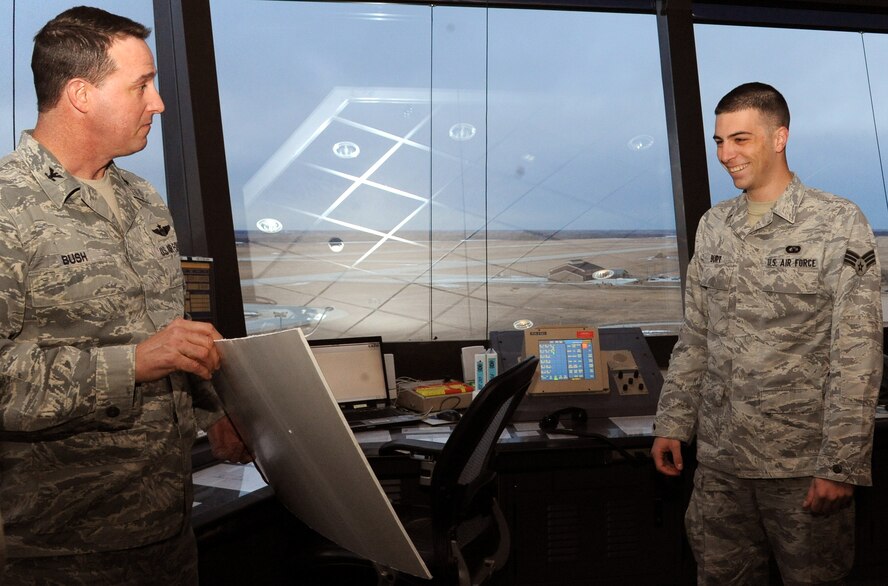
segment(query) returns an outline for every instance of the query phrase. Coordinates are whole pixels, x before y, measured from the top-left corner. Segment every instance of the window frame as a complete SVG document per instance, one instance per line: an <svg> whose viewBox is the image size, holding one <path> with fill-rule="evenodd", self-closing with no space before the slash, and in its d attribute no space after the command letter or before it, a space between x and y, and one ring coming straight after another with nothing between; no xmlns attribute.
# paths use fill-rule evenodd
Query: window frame
<svg viewBox="0 0 888 586"><path fill-rule="evenodd" d="M168 107L163 117L164 150L169 204L180 236L180 247L184 255L213 257L216 272L217 296L218 330L228 338L246 335L222 129L209 0L154 0L161 95ZM534 9L601 11L656 14L672 178L681 282L684 290L688 262L693 254L693 241L700 218L711 206L703 125L694 35L694 24L716 24L789 27L888 33L888 18L883 0L850 0L843 2L820 0L785 0L765 6L758 2L742 2L674 0L598 0L547 2L514 0L505 2L439 0L436 5ZM403 0L391 3L430 5L427 1Z"/></svg>

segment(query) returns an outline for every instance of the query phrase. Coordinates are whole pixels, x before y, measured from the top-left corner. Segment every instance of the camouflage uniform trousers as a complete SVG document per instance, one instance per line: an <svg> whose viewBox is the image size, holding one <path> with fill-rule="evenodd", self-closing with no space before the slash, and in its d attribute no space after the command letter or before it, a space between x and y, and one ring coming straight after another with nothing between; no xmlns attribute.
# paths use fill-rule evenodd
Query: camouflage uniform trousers
<svg viewBox="0 0 888 586"><path fill-rule="evenodd" d="M164 541L133 549L102 552L91 554L7 559L7 566L0 574L0 583L4 586L198 586L197 548L194 535L189 525L186 532Z"/></svg>
<svg viewBox="0 0 888 586"><path fill-rule="evenodd" d="M740 478L700 465L695 472L693 493L685 518L686 531L698 568L698 585L749 585L768 584L769 556L773 550L784 584L838 584L851 569L854 557L854 505L827 516L816 516L803 509L802 505L811 483L811 477L776 479L750 479Z"/></svg>

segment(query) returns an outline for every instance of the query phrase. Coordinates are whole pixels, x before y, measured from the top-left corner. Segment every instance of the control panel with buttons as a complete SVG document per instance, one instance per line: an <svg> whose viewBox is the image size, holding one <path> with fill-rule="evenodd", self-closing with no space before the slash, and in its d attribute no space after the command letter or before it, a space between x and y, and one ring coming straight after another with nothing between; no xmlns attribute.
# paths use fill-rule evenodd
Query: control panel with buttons
<svg viewBox="0 0 888 586"><path fill-rule="evenodd" d="M603 351L604 358L608 367L611 388L621 395L645 395L649 392L647 386L631 352L627 350Z"/></svg>

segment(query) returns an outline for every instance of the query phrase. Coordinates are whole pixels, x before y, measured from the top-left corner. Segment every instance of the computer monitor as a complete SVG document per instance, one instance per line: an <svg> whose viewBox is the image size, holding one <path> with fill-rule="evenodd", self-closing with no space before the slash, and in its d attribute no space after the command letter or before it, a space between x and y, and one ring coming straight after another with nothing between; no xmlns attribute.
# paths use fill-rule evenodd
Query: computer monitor
<svg viewBox="0 0 888 586"><path fill-rule="evenodd" d="M542 394L575 393L609 393L607 366L602 360L599 334L595 327L587 326L538 326L525 331L524 344L525 356L535 355L539 357L539 366L530 393Z"/></svg>
<svg viewBox="0 0 888 586"><path fill-rule="evenodd" d="M337 402L344 408L358 402L363 408L372 401L380 404L372 406L382 406L388 402L384 357L382 350L382 338L378 336L362 337L309 341L311 350Z"/></svg>

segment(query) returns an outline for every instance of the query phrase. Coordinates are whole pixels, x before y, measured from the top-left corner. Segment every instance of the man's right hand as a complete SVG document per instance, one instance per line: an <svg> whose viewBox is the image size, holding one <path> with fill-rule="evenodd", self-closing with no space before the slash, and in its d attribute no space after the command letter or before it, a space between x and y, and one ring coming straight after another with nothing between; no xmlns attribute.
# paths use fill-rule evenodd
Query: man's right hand
<svg viewBox="0 0 888 586"><path fill-rule="evenodd" d="M181 371L194 374L206 380L210 380L213 373L220 367L220 356L213 340L222 339L221 334L209 323L193 321L177 318L161 330L136 346L135 363L135 379L137 383L158 380L175 371Z"/></svg>
<svg viewBox="0 0 888 586"><path fill-rule="evenodd" d="M654 441L651 452L657 470L662 473L668 476L676 476L680 475L683 465L681 450L681 444L679 440L662 437L657 437Z"/></svg>

